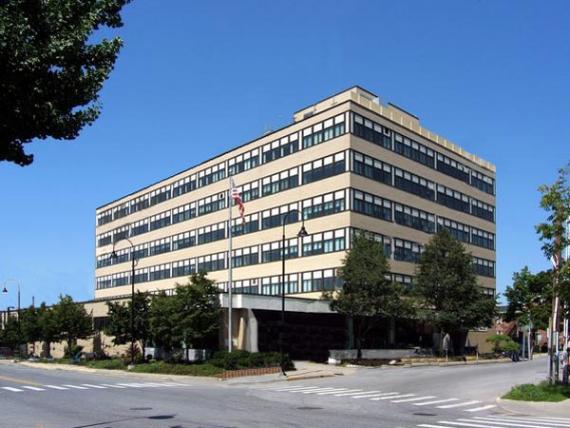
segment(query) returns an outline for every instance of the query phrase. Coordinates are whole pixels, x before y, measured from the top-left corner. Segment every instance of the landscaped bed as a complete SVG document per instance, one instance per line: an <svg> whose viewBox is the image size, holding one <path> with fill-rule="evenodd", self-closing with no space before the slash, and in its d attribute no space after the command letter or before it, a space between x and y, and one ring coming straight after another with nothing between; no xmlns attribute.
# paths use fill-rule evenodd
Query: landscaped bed
<svg viewBox="0 0 570 428"><path fill-rule="evenodd" d="M570 386L558 384L559 385L551 385L546 381L537 385L533 384L528 384L518 385L514 387L506 394L502 398L506 399L524 401L547 402L559 402L570 398Z"/></svg>

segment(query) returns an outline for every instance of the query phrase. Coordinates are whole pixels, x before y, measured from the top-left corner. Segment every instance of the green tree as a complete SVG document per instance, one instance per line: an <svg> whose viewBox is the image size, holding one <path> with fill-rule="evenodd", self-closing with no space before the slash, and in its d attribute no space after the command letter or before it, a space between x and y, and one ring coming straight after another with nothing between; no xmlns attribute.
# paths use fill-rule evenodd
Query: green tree
<svg viewBox="0 0 570 428"><path fill-rule="evenodd" d="M168 352L172 351L178 345L175 341L173 333L175 326L175 321L173 316L174 312L174 306L172 296L167 296L165 292L162 292L152 297L150 308L150 316L149 320L150 326L150 333L152 341L155 346L159 347Z"/></svg>
<svg viewBox="0 0 570 428"><path fill-rule="evenodd" d="M141 342L141 348L144 356L146 348L146 343L150 338L150 297L148 293L137 291L134 297L134 306L129 299L128 303L112 302L108 302L108 322L104 329L105 334L113 337L113 342L116 346L131 342L131 307L134 307L133 328L134 326L134 339Z"/></svg>
<svg viewBox="0 0 570 428"><path fill-rule="evenodd" d="M43 301L38 310L38 321L41 328L40 335L40 339L43 343L45 355L48 359L51 355L51 344L59 340L58 322L53 309L48 307Z"/></svg>
<svg viewBox="0 0 570 428"><path fill-rule="evenodd" d="M552 271L544 271L534 274L525 266L521 271L513 273L513 280L512 285L506 287L505 296L508 303L505 319L508 321L516 321L521 324L526 325L531 321L534 329L547 329L551 308L550 306L552 297Z"/></svg>
<svg viewBox="0 0 570 428"><path fill-rule="evenodd" d="M33 155L24 153L24 145L35 139L50 138L68 140L76 138L83 127L93 123L100 114L101 108L98 98L103 82L110 76L123 41L118 37L111 39L95 37L95 32L103 27L115 28L122 26L120 11L129 0L5 0L0 3L0 128L0 161L8 161L24 166L33 163Z"/></svg>
<svg viewBox="0 0 570 428"><path fill-rule="evenodd" d="M353 330L358 359L362 358L362 342L367 333L374 325L378 319L391 319L410 315L413 310L404 296L403 288L389 279L389 264L383 252L382 245L372 237L364 233L358 233L353 237L351 249L347 251L340 272L340 276L344 283L340 290L324 293L324 298L329 299L331 309L348 317L352 320Z"/></svg>
<svg viewBox="0 0 570 428"><path fill-rule="evenodd" d="M444 229L436 234L425 246L420 259L414 284L414 291L417 298L417 304L421 318L433 323L435 327L450 334L453 343L457 345L456 351L461 354L469 329L490 325L496 312L496 300L482 293L473 270L471 254L467 253L462 243L453 238L448 231Z"/></svg>
<svg viewBox="0 0 570 428"><path fill-rule="evenodd" d="M78 339L84 339L89 337L93 333L92 318L86 311L83 305L74 302L70 295L61 296L59 301L52 309L56 327L58 341L65 341L67 346L66 352L71 356Z"/></svg>
<svg viewBox="0 0 570 428"><path fill-rule="evenodd" d="M205 273L201 272L192 274L189 281L186 285L177 284L173 300L174 334L174 340L179 343L184 342L186 347L199 348L206 348L212 337L217 335L219 329L220 311L221 309L218 296L220 292L214 281L209 279Z"/></svg>
<svg viewBox="0 0 570 428"><path fill-rule="evenodd" d="M14 352L20 342L19 335L19 324L16 316L11 315L7 319L2 330L0 330L0 342L1 346L9 347Z"/></svg>
<svg viewBox="0 0 570 428"><path fill-rule="evenodd" d="M21 311L21 327L22 343L30 343L34 344L34 353L35 351L35 342L41 340L41 327L39 317L39 313L38 309L32 306Z"/></svg>

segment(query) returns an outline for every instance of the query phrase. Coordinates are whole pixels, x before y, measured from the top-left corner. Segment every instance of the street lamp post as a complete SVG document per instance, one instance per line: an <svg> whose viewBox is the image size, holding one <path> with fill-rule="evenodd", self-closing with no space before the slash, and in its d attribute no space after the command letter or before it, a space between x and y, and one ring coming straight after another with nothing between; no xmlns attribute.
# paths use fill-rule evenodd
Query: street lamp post
<svg viewBox="0 0 570 428"><path fill-rule="evenodd" d="M17 286L17 309L18 329L18 341L17 345L18 353L18 357L21 357L21 302L20 295L21 297L20 290L20 283L16 280L9 279L4 282L4 286L2 292L4 294L8 294L8 289L6 285L9 282L15 282Z"/></svg>
<svg viewBox="0 0 570 428"><path fill-rule="evenodd" d="M282 243L281 247L282 269L281 292L281 325L279 339L279 343L281 367L282 373L285 374L284 349L283 348L285 324L285 259L286 261L285 252L285 246L286 242L285 231L285 227L290 214L293 213L297 213L301 216L302 226L296 236L300 238L307 236L308 234L305 228L303 215L301 211L297 209L292 209L283 216L282 221Z"/></svg>
<svg viewBox="0 0 570 428"><path fill-rule="evenodd" d="M115 247L118 242L125 240L129 243L131 249L130 253L131 265L131 299L130 322L131 344L131 349L130 368L134 367L135 361L135 355L134 320L134 309L135 287L135 267L138 261L135 258L135 247L131 241L126 237L125 237L113 242L112 252L110 256L111 259L117 259L118 255L116 254Z"/></svg>

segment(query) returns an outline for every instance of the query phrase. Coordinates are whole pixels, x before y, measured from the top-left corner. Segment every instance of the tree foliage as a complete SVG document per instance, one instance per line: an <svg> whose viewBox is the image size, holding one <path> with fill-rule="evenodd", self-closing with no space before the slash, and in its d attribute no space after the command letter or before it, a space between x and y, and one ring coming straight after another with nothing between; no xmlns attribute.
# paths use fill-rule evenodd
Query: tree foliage
<svg viewBox="0 0 570 428"><path fill-rule="evenodd" d="M513 280L512 285L506 287L505 296L508 303L505 319L508 321L517 321L522 324L527 324L532 321L533 328L544 329L548 328L548 323L551 310L552 288L552 271L544 271L534 274L525 266L521 271L513 273Z"/></svg>
<svg viewBox="0 0 570 428"><path fill-rule="evenodd" d="M409 315L412 308L404 298L404 291L400 285L392 282L390 278L389 264L383 252L382 245L372 237L362 232L354 236L351 247L343 261L340 276L344 283L341 290L327 293L323 296L331 300L330 305L331 309L352 318L354 329L354 334L357 350L357 358L361 358L362 341L366 333L372 326L371 317L389 319Z"/></svg>
<svg viewBox="0 0 570 428"><path fill-rule="evenodd" d="M8 347L13 351L17 348L19 341L19 327L17 317L12 315L7 318L3 328L0 332L0 346Z"/></svg>
<svg viewBox="0 0 570 428"><path fill-rule="evenodd" d="M5 0L0 2L0 95L0 161L9 161L24 166L33 163L33 155L25 153L24 145L35 139L50 138L68 140L76 138L83 127L94 122L102 110L98 100L103 83L110 75L123 41L118 37L111 39L103 38L92 44L94 33L102 27L116 28L122 26L120 11L129 0Z"/></svg>
<svg viewBox="0 0 570 428"><path fill-rule="evenodd" d="M33 306L29 306L31 307L21 310L21 331L22 339L23 343L32 343L41 340L42 336L42 330L41 325L39 319L39 310Z"/></svg>
<svg viewBox="0 0 570 428"><path fill-rule="evenodd" d="M421 317L432 323L437 327L455 337L454 343L460 344L465 342L459 336L467 333L469 329L490 325L496 310L496 303L494 299L482 293L473 270L471 254L467 253L463 245L451 236L447 230L441 230L425 246L421 256L415 283L415 292Z"/></svg>
<svg viewBox="0 0 570 428"><path fill-rule="evenodd" d="M65 341L67 345L67 353L71 352L76 344L78 339L86 339L93 333L92 322L92 317L86 311L82 304L74 302L70 295L60 296L59 302L51 308L56 333L55 340L60 341Z"/></svg>

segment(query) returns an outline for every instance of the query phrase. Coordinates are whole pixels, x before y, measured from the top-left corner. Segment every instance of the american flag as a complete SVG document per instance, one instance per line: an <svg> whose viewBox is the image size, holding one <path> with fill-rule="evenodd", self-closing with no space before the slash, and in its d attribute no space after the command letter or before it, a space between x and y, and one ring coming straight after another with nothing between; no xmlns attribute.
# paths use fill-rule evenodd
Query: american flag
<svg viewBox="0 0 570 428"><path fill-rule="evenodd" d="M242 223L245 223L245 216L244 218L245 210L244 204L243 202L239 191L235 185L235 184L232 178L231 181L231 188L230 192L231 198L238 206L239 211L242 221Z"/></svg>

